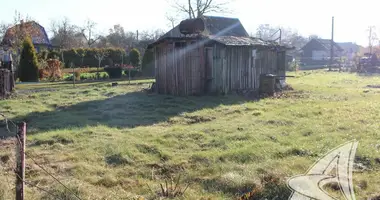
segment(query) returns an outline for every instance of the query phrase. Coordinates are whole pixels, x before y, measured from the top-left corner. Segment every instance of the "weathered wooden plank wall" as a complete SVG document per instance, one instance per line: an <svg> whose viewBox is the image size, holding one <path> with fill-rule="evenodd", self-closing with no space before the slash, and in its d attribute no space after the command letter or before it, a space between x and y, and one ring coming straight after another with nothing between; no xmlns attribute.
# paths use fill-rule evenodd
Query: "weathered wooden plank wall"
<svg viewBox="0 0 380 200"><path fill-rule="evenodd" d="M254 47L234 46L224 46L215 44L213 47L214 56L213 57L213 66L212 71L213 77L212 88L213 92L226 94L238 90L253 90L259 88L259 82L260 74L269 73L279 75L284 75L280 68L285 67L285 63L283 59L284 52L278 52L271 50L258 50L257 56L253 58L252 52L255 48Z"/></svg>
<svg viewBox="0 0 380 200"><path fill-rule="evenodd" d="M189 95L199 95L204 93L207 79L206 72L206 62L212 64L211 69L212 78L208 92L226 94L238 90L254 90L259 88L259 82L260 74L267 73L285 76L285 60L286 56L285 52L279 52L267 49L257 49L257 54L253 58L252 51L256 47L234 46L227 46L219 44L214 44L206 48L212 51L212 56L207 56L204 46L197 46L191 49L190 45L197 45L192 42L187 41L186 46L176 47L173 42L168 42L160 45L155 48L155 53L156 85L158 93L184 96Z"/></svg>
<svg viewBox="0 0 380 200"><path fill-rule="evenodd" d="M174 42L169 42L160 45L155 48L155 58L156 80L156 85L158 93L162 94L179 95L189 95L202 94L204 90L204 69L205 65L201 61L203 58L203 47L198 47L192 48L190 42L187 42L185 46L175 47Z"/></svg>

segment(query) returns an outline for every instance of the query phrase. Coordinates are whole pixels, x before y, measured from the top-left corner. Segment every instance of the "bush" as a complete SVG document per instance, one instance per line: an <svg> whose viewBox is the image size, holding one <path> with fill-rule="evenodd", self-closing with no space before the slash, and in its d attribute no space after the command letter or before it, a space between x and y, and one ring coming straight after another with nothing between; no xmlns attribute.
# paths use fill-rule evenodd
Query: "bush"
<svg viewBox="0 0 380 200"><path fill-rule="evenodd" d="M122 68L120 67L105 67L104 70L108 75L111 78L121 78L122 76Z"/></svg>
<svg viewBox="0 0 380 200"><path fill-rule="evenodd" d="M153 77L154 75L154 60L153 51L151 50L146 50L142 59L142 74L145 76L149 77Z"/></svg>
<svg viewBox="0 0 380 200"><path fill-rule="evenodd" d="M28 37L24 40L23 45L23 47L20 58L19 75L19 77L20 81L25 82L37 82L39 81L39 77L38 64L36 52L33 44L30 38Z"/></svg>
<svg viewBox="0 0 380 200"><path fill-rule="evenodd" d="M61 55L58 51L50 50L52 51L49 51L47 55L47 59L59 59Z"/></svg>
<svg viewBox="0 0 380 200"><path fill-rule="evenodd" d="M47 62L47 67L45 68L48 73L49 79L52 80L58 80L62 78L62 73L60 67L61 69L61 62L57 59L48 59Z"/></svg>
<svg viewBox="0 0 380 200"><path fill-rule="evenodd" d="M108 74L103 74L102 76L102 80L103 78L104 80L109 78Z"/></svg>
<svg viewBox="0 0 380 200"><path fill-rule="evenodd" d="M138 67L140 64L140 53L138 49L134 48L133 48L129 54L130 62L133 65L131 66Z"/></svg>
<svg viewBox="0 0 380 200"><path fill-rule="evenodd" d="M75 70L74 75L76 81L80 81L81 79L81 72L80 71L76 71Z"/></svg>
<svg viewBox="0 0 380 200"><path fill-rule="evenodd" d="M129 76L129 70L131 74L130 78L131 76L131 78L141 75L140 71L137 69L130 69L132 70L127 69L125 70L125 74L128 78Z"/></svg>
<svg viewBox="0 0 380 200"><path fill-rule="evenodd" d="M38 61L46 60L48 57L48 51L44 50L39 53L37 53Z"/></svg>
<svg viewBox="0 0 380 200"><path fill-rule="evenodd" d="M78 49L74 48L74 49L63 50L63 55L65 60L66 66L67 67L69 67L69 63L71 62L76 66L98 66L98 61L95 57L95 55L98 50L97 48L85 48L87 49L79 48ZM107 56L102 60L101 65L101 66L108 65L111 63L129 63L129 58L124 49L118 48L106 48L102 50L104 50L107 52ZM78 54L82 54L83 52L83 57L82 57Z"/></svg>
<svg viewBox="0 0 380 200"><path fill-rule="evenodd" d="M42 68L43 69L39 69L39 78L40 80L48 78L49 73L44 69Z"/></svg>

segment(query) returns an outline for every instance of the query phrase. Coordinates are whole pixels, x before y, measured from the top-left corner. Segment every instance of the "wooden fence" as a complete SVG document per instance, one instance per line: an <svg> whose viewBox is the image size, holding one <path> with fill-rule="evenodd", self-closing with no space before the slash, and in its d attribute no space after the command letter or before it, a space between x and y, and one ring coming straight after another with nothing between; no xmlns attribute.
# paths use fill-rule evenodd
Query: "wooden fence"
<svg viewBox="0 0 380 200"><path fill-rule="evenodd" d="M11 78L12 72L11 74L10 70L4 69L0 69L0 99L4 99L8 97L10 94L12 90Z"/></svg>

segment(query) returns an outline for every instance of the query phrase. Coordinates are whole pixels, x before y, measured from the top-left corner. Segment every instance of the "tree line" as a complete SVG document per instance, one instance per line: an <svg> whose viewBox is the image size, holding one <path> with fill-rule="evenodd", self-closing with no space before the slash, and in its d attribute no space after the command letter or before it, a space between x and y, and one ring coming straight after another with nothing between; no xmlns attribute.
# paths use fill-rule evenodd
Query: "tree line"
<svg viewBox="0 0 380 200"><path fill-rule="evenodd" d="M159 38L166 32L162 29L141 31L135 30L126 30L120 24L116 24L109 30L107 34L100 34L97 28L97 23L89 19L85 20L82 25L73 24L67 17L57 20L52 20L45 30L51 33L50 41L52 45L58 47L63 50L61 53L62 60L68 65L68 61L73 62L80 67L87 64L94 64L100 59L95 59L97 49L121 49L129 51L133 48L137 49L141 54L143 62L149 63L148 59L153 55L149 55L144 59L147 45L153 42ZM183 19L200 17L208 13L225 13L230 12L228 6L230 1L200 0L170 0L172 5L172 10L166 17L169 24L173 27ZM251 36L261 38L265 40L272 40L279 37L279 29L281 29L281 43L296 47L298 50L307 43L309 39L317 36L304 37L295 30L290 28L275 26L267 24L260 24L254 33L250 33ZM22 17L16 10L13 23L0 23L0 38L8 28L17 24L23 19L25 21L34 20L30 17ZM106 64L107 59L102 59L99 63ZM114 62L120 60L118 56L110 56L116 59ZM94 55L92 61L88 61L90 55ZM21 47L22 40L17 42ZM83 52L90 54L88 55L82 55Z"/></svg>

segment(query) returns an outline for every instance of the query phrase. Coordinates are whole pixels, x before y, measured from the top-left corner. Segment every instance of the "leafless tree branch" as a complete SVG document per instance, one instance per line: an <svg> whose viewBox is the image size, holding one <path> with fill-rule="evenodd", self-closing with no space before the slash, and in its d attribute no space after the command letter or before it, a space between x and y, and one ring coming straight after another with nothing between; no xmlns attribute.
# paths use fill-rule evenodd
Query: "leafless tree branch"
<svg viewBox="0 0 380 200"><path fill-rule="evenodd" d="M212 12L219 13L225 13L230 12L228 8L228 4L229 5L231 1L225 1L219 0L218 2L214 0L187 0L185 4L184 2L179 0L175 0L172 4L174 9L180 13L186 13L190 19L191 18L202 17L204 14Z"/></svg>

